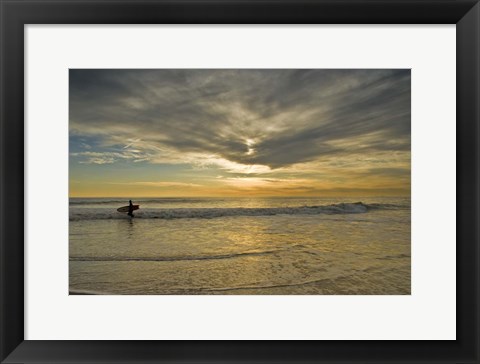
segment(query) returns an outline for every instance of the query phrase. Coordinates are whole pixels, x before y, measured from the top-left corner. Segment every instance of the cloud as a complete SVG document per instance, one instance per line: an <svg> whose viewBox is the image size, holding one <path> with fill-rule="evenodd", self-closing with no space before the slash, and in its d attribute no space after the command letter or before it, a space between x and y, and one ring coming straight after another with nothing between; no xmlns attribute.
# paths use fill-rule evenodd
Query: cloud
<svg viewBox="0 0 480 364"><path fill-rule="evenodd" d="M134 162L139 162L146 161L150 160L151 156L147 154L140 150L130 150L115 152L90 152L92 151L70 153L70 156L75 157L83 157L78 163L85 164L111 164L121 160L128 160Z"/></svg>
<svg viewBox="0 0 480 364"><path fill-rule="evenodd" d="M334 159L358 158L364 155L410 153L410 70L70 70L70 123L71 137L98 138L101 142L96 150L71 153L73 157L83 158L80 163L113 163L123 160L161 164L189 164L199 169L214 166L226 173L259 175Z"/></svg>
<svg viewBox="0 0 480 364"><path fill-rule="evenodd" d="M275 189L279 190L280 189L284 190L287 189L307 189L312 188L312 186L315 182L314 180L304 179L286 179L272 178L250 177L231 177L223 180L226 184L232 187L239 189L266 189L270 190Z"/></svg>
<svg viewBox="0 0 480 364"><path fill-rule="evenodd" d="M109 182L109 184L121 185L138 186L159 187L199 187L202 185L191 183L178 182L166 181L138 181L136 182Z"/></svg>

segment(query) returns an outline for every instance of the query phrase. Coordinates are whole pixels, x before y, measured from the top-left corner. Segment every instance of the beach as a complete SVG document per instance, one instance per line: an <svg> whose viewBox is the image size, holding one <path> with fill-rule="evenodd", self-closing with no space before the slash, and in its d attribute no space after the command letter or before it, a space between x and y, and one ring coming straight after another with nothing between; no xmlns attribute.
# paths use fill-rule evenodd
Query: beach
<svg viewBox="0 0 480 364"><path fill-rule="evenodd" d="M141 206L133 219L115 210L129 200L113 198L70 198L69 282L71 294L176 295L262 295L405 295L411 292L410 200L404 197L392 198L246 198L146 198L133 200Z"/></svg>

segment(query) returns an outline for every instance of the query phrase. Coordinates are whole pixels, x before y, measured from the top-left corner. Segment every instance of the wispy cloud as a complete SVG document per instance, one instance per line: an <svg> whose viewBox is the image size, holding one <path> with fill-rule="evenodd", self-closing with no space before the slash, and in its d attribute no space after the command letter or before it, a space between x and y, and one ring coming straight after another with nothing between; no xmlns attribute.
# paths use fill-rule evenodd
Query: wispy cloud
<svg viewBox="0 0 480 364"><path fill-rule="evenodd" d="M137 162L148 161L151 157L139 150L129 150L122 152L91 152L91 151L71 153L70 155L74 157L83 157L78 163L85 164L109 164L114 163L120 160L128 160L133 162Z"/></svg>
<svg viewBox="0 0 480 364"><path fill-rule="evenodd" d="M160 187L201 187L201 185L192 183L188 183L171 181L136 181L134 182L109 182L109 184L121 185L138 186Z"/></svg>

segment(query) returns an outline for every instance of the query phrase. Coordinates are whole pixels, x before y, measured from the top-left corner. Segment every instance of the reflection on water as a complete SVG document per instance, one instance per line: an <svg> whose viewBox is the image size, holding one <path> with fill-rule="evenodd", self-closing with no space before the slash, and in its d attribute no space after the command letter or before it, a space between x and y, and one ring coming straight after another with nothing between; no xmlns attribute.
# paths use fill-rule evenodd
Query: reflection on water
<svg viewBox="0 0 480 364"><path fill-rule="evenodd" d="M128 218L127 231L127 235L128 239L133 239L135 233L134 226L134 219L132 218Z"/></svg>

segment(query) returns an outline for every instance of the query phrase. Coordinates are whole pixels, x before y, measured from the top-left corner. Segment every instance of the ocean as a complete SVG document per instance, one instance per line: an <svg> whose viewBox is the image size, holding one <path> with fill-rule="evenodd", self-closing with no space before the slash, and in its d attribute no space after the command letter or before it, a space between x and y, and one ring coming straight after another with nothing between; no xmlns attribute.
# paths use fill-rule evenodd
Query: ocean
<svg viewBox="0 0 480 364"><path fill-rule="evenodd" d="M69 215L69 283L71 294L149 295L340 295L408 295L411 291L411 210L409 198L376 197L339 198L143 198L133 199L133 203L140 205L133 219L115 209L129 204L127 198L70 198Z"/></svg>

